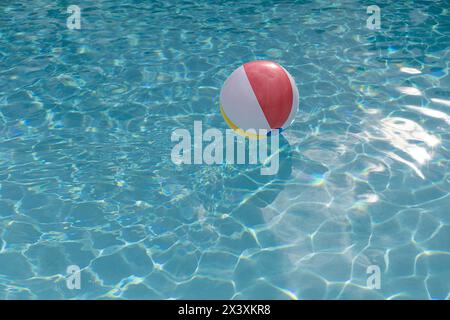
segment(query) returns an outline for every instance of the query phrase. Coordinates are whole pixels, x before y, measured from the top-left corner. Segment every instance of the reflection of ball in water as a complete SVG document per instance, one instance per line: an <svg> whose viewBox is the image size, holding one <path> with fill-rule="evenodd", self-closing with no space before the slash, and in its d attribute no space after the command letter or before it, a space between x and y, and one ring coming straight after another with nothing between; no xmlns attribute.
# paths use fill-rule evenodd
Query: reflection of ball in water
<svg viewBox="0 0 450 320"><path fill-rule="evenodd" d="M283 67L276 63L271 61L254 61L245 64L234 71L225 82L222 89L220 98L221 108L221 112L228 125L239 133L247 136L254 137L248 130L257 130L265 129L269 133L278 129L284 129L291 124L294 119L298 107L299 99L299 94L293 78Z"/></svg>

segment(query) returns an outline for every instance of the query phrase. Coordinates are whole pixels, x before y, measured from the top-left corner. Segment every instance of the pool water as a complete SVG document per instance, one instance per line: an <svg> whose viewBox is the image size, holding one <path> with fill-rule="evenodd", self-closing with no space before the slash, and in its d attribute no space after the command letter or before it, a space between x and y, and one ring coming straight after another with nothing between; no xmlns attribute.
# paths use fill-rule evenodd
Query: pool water
<svg viewBox="0 0 450 320"><path fill-rule="evenodd" d="M450 3L446 1L234 1L60 1L11 1L0 3L0 299L444 299L450 299L450 48ZM220 87L231 72L245 62L261 59L274 60L284 66L296 80L300 95L300 107L294 124L284 132L280 142L280 167L276 176L261 176L259 165L175 165L170 158L172 148L171 133L178 128L192 130L194 121L202 121L205 128L227 129L219 110ZM81 30L69 30L66 25L68 5L81 7ZM379 4L381 21L379 31L367 28L367 5ZM80 289L67 286L67 268L72 265L80 267ZM372 266L380 270L379 289L367 285Z"/></svg>

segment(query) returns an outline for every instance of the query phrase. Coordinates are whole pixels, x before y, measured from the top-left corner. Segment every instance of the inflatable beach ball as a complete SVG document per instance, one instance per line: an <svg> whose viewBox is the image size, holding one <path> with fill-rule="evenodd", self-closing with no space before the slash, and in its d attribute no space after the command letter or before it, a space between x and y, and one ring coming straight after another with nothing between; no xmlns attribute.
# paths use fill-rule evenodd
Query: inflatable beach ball
<svg viewBox="0 0 450 320"><path fill-rule="evenodd" d="M260 129L266 129L268 134L275 133L279 133L279 129L283 130L293 122L299 103L299 93L293 78L283 67L276 63L271 61L254 61L245 64L234 71L225 82L222 88L220 96L220 106L222 115L229 126L240 134L254 138L261 138L261 136L255 135L254 132L258 133ZM247 132L250 128L254 131Z"/></svg>

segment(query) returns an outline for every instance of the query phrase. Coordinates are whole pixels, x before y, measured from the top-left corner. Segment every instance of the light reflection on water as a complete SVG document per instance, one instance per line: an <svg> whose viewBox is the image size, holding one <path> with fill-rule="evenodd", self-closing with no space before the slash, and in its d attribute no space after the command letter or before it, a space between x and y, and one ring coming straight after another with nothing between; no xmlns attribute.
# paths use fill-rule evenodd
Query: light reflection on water
<svg viewBox="0 0 450 320"><path fill-rule="evenodd" d="M387 153L390 157L411 167L421 178L425 179L424 175L417 166L410 161L401 156L402 153L409 156L413 160L420 166L431 160L433 154L433 150L441 141L435 136L431 134L414 121L408 119L396 117L382 119L379 123L379 126L372 127L373 131L372 130L362 133L369 138L367 139L381 140L385 140L401 152L400 154L390 151Z"/></svg>

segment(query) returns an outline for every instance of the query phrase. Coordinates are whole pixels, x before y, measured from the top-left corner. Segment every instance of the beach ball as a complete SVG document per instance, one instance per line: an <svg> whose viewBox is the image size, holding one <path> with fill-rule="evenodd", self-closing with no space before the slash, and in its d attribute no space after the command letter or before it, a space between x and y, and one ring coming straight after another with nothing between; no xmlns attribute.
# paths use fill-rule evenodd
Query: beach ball
<svg viewBox="0 0 450 320"><path fill-rule="evenodd" d="M271 61L264 61L260 60L247 63L241 66L237 69L228 77L223 86L220 95L220 107L221 113L227 124L238 133L253 138L263 138L258 134L260 129L267 130L268 135L277 133L283 130L293 122L299 103L299 93L292 76L280 65Z"/></svg>

